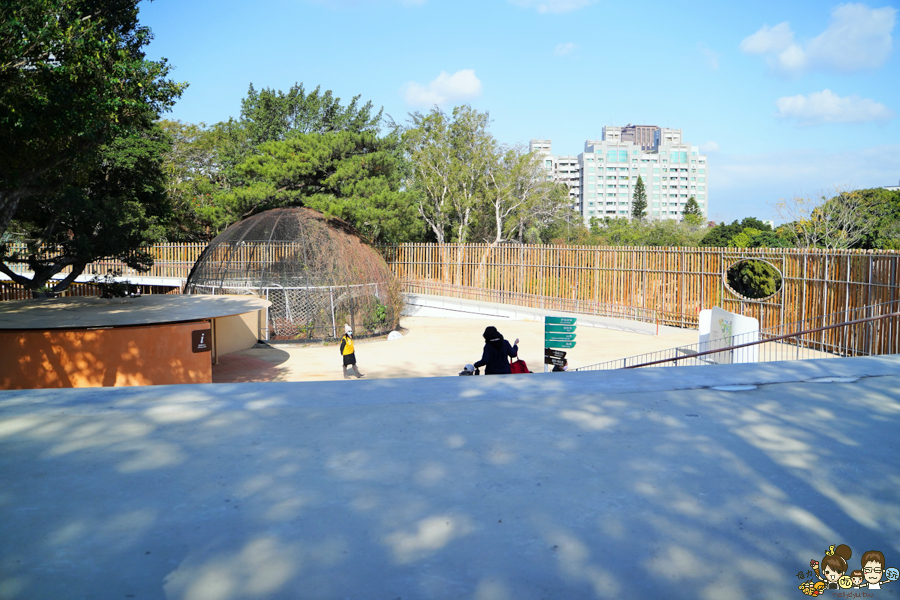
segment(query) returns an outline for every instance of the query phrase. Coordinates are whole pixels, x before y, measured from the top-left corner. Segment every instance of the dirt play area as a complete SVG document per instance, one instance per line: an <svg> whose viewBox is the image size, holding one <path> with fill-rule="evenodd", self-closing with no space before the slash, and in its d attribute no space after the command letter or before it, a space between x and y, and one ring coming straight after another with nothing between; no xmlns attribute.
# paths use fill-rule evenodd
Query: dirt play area
<svg viewBox="0 0 900 600"><path fill-rule="evenodd" d="M473 363L481 358L483 343L482 333L487 325L495 325L512 344L519 337L519 354L533 372L543 372L543 324L535 321L524 321L422 317L404 317L401 322L403 339L388 341L384 338L355 340L356 354L360 371L368 378L439 377L457 375L467 363ZM338 343L314 344L272 343L270 348L256 348L222 356L213 368L213 383L343 380ZM698 331L667 328L658 335L649 335L595 327L578 327L575 348L568 351L569 368L574 368L698 342Z"/></svg>

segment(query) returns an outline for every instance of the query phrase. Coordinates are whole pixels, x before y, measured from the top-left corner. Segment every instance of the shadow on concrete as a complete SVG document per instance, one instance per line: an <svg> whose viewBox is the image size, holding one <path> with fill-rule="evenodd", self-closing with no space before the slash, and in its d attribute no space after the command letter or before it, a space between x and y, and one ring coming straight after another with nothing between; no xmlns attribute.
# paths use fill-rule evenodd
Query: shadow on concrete
<svg viewBox="0 0 900 600"><path fill-rule="evenodd" d="M810 559L820 560L830 544L850 545L852 570L864 550L881 549L891 567L900 557L900 472L895 435L900 424L897 360L810 361L799 367L782 363L740 366L521 376L199 386L87 390L8 392L0 394L0 509L0 598L84 597L237 600L264 598L475 598L483 600L558 598L796 598ZM802 380L836 373L836 369L866 375L854 383L807 383ZM728 393L707 387L724 383L759 383L755 390ZM889 584L879 594L893 596L898 592Z"/></svg>

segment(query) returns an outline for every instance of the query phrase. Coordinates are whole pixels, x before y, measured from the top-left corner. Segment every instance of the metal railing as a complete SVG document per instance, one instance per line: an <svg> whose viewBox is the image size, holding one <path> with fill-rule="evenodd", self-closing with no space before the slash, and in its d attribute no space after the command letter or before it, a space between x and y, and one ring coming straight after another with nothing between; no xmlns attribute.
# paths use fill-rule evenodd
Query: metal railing
<svg viewBox="0 0 900 600"><path fill-rule="evenodd" d="M838 312L749 333L682 346L581 367L573 370L610 370L654 365L669 366L761 362L854 356L867 356L891 353L900 336L900 321L892 318L900 314L900 299L889 302Z"/></svg>

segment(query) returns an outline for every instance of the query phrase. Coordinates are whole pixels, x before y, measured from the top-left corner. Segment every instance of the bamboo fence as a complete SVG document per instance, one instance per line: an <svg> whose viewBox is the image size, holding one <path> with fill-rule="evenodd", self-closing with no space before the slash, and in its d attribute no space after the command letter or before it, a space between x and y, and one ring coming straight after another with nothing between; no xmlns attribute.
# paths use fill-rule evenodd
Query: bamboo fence
<svg viewBox="0 0 900 600"><path fill-rule="evenodd" d="M507 303L560 311L628 318L682 327L697 327L700 309L718 306L730 312L756 318L764 329L820 317L824 326L828 314L868 308L871 317L899 302L900 252L884 251L761 248L585 247L578 246L405 244L383 248L383 254L406 292L432 294L467 299ZM732 266L747 259L765 260L782 274L782 288L768 299L756 300L742 297L726 285L726 271ZM881 352L900 352L900 333L891 319L873 326L872 334ZM824 343L828 335L841 335L836 331L822 333Z"/></svg>
<svg viewBox="0 0 900 600"><path fill-rule="evenodd" d="M135 277L140 276L185 279L199 256L206 247L206 243L188 243L184 244L158 244L147 249L154 258L154 264L149 271L141 273L119 261L106 259L89 264L82 273L87 276L101 276L113 271L120 272L123 277ZM9 280L0 282L0 301L26 299L32 298L32 292ZM96 296L100 294L100 287L86 283L73 283L63 292L63 296ZM143 294L180 293L180 288L173 289L169 286L143 285L137 286ZM10 264L11 270L18 273L24 273L28 271L26 264ZM10 252L25 252L25 245L13 243L8 246ZM71 266L60 271L63 276L71 272ZM53 255L50 249L42 253L45 258Z"/></svg>
<svg viewBox="0 0 900 600"><path fill-rule="evenodd" d="M2 281L0 285L0 301L17 300L27 300L33 298L32 292L19 285L9 281ZM101 295L102 291L100 287L87 283L73 283L61 294L62 296L77 297L95 297ZM180 294L180 288L173 288L169 286L145 285L135 285L130 289L143 295L158 294Z"/></svg>
<svg viewBox="0 0 900 600"><path fill-rule="evenodd" d="M626 318L682 327L697 327L699 310L719 306L728 311L758 319L763 330L816 318L826 325L826 315L842 312L875 316L899 303L900 251L881 251L759 248L605 247L536 245L428 244L405 244L378 248L406 291L569 312ZM148 273L139 273L115 261L99 261L88 266L84 273L102 275L119 268L124 276L186 278L206 244L161 244L149 248L156 261ZM740 296L727 286L725 272L738 262L750 259L765 260L782 273L782 288L769 299L755 300ZM872 325L868 336L881 350L877 353L900 352L900 329L889 319ZM282 245L272 247L273 256L247 255L248 261L275 260L286 250ZM6 281L0 290L3 300L15 297L17 286ZM840 334L823 332L823 336Z"/></svg>
<svg viewBox="0 0 900 600"><path fill-rule="evenodd" d="M105 275L110 271L120 270L123 277L145 276L149 277L186 278L197 259L206 247L206 243L176 243L171 244L158 244L147 248L154 260L154 264L148 272L140 272L127 266L119 260L103 259L89 264L84 271L84 275ZM9 253L25 251L25 244L12 243L8 245ZM23 273L27 271L27 266L23 264L10 265L13 271ZM52 250L43 251L43 258L52 256ZM62 275L71 272L71 266L61 270Z"/></svg>

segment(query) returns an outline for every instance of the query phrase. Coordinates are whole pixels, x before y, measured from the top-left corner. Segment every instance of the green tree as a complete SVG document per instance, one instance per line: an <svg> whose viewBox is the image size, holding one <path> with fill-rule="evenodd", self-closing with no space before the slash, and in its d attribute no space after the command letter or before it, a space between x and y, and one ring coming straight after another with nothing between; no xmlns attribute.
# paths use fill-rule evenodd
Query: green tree
<svg viewBox="0 0 900 600"><path fill-rule="evenodd" d="M632 221L624 217L619 218L613 217L605 217L601 219L591 219L591 231L598 245L611 246L642 246L645 239L643 223L636 220Z"/></svg>
<svg viewBox="0 0 900 600"><path fill-rule="evenodd" d="M631 215L633 219L642 220L646 217L647 202L645 188L644 184L640 175L639 176L633 192L632 208Z"/></svg>
<svg viewBox="0 0 900 600"><path fill-rule="evenodd" d="M374 115L372 102L359 106L360 95L355 96L347 106L341 106L340 98L334 98L331 90L322 93L319 85L310 93L305 92L303 84L295 83L286 93L268 88L257 91L251 83L246 97L241 102L241 122L246 129L249 144L254 147L269 141L281 141L300 134L337 132L342 131L377 133L382 121L383 108Z"/></svg>
<svg viewBox="0 0 900 600"><path fill-rule="evenodd" d="M732 242L734 237L741 233L747 228L751 228L763 232L772 232L771 226L753 217L747 217L740 221L735 220L730 224L720 224L707 231L700 242L700 246L709 247L727 247L732 246Z"/></svg>
<svg viewBox="0 0 900 600"><path fill-rule="evenodd" d="M828 199L822 198L818 201L800 198L779 201L774 207L787 222L782 229L784 235L795 245L802 247L848 248L886 248L893 249L900 248L900 193L879 188L840 192Z"/></svg>
<svg viewBox="0 0 900 600"><path fill-rule="evenodd" d="M662 219L648 223L645 232L646 240L644 245L663 247L697 247L704 234L704 229L685 222L679 222L674 219Z"/></svg>
<svg viewBox="0 0 900 600"><path fill-rule="evenodd" d="M746 248L751 246L755 238L762 234L760 230L750 227L745 228L739 233L732 238L729 244L730 247Z"/></svg>
<svg viewBox="0 0 900 600"><path fill-rule="evenodd" d="M704 219L702 211L694 196L691 196L685 205L682 216L684 221L694 226L702 226Z"/></svg>
<svg viewBox="0 0 900 600"><path fill-rule="evenodd" d="M144 129L179 97L185 86L165 79L170 69L165 60L147 61L143 49L151 39L150 30L138 23L138 0L23 0L0 3L0 238L5 233L23 201L46 196L87 176L98 149L115 139Z"/></svg>
<svg viewBox="0 0 900 600"><path fill-rule="evenodd" d="M548 181L540 155L529 152L522 146L507 147L498 145L492 161L487 166L483 205L479 207L478 228L472 231L473 239L480 239L489 243L498 244L503 241L516 239L523 243L526 232L533 238L556 234L555 226L568 221L570 210L567 186Z"/></svg>
<svg viewBox="0 0 900 600"><path fill-rule="evenodd" d="M230 224L258 210L292 203L301 205L306 194L298 192L293 199L285 199L290 188L280 191L281 198L254 198L266 176L247 167L252 156L262 156L263 163L271 160L261 146L271 142L281 142L306 136L347 132L377 136L382 120L382 111L374 112L371 101L361 105L357 95L346 107L330 91L322 92L320 86L307 94L302 84L295 84L286 92L268 89L257 91L251 83L247 95L241 102L241 113L238 119L231 118L211 126L165 121L164 126L175 140L166 160L167 188L176 214L166 235L175 240L209 240ZM380 239L384 232L396 230L396 222L387 217L386 225L365 227L366 231ZM396 143L380 144L379 152L394 152L402 168L401 151ZM397 176L389 185L397 186ZM316 163L321 166L329 162L320 160ZM416 219L411 219L410 226L416 225ZM345 212L346 206L334 214ZM309 147L307 138L303 145Z"/></svg>
<svg viewBox="0 0 900 600"><path fill-rule="evenodd" d="M302 135L331 133L344 131L377 134L382 122L383 108L374 115L372 102L359 106L360 95L355 96L346 107L341 105L340 98L335 98L330 90L322 93L319 85L311 93L306 93L303 84L294 84L287 92L266 88L257 92L251 82L247 95L241 102L240 119L230 119L214 126L214 134L219 146L219 159L223 191L240 187L247 184L237 166L256 153L259 146L268 142L283 141ZM213 207L207 210L220 216L225 213Z"/></svg>
<svg viewBox="0 0 900 600"><path fill-rule="evenodd" d="M871 222L873 227L864 233L863 238L854 246L859 248L872 249L900 249L900 191L893 191L880 188L858 190L857 192L863 200L865 205L864 218Z"/></svg>
<svg viewBox="0 0 900 600"><path fill-rule="evenodd" d="M164 154L171 140L157 125L147 130L126 135L101 148L87 174L85 184L67 186L45 196L32 198L21 206L13 223L27 241L25 251L8 252L6 263L25 264L33 274L30 278L14 272L5 264L0 265L0 269L14 281L32 290L44 289L51 279L67 267L71 267L71 272L51 287L53 292L63 291L90 263L105 257L116 259L135 269L146 270L153 264L152 256L142 247L159 241L164 232L163 224L170 213L165 191L165 178L162 167Z"/></svg>
<svg viewBox="0 0 900 600"><path fill-rule="evenodd" d="M218 232L208 217L216 202L216 195L226 186L225 173L222 163L226 143L219 127L207 127L204 123L196 124L162 120L159 127L171 137L171 144L164 157L163 168L166 179L166 192L173 210L166 235L169 241L208 241Z"/></svg>
<svg viewBox="0 0 900 600"><path fill-rule="evenodd" d="M775 210L782 219L787 222L784 229L790 236L795 245L802 248L821 247L832 249L853 248L863 243L875 230L877 219L870 202L871 198L857 191L839 193L830 199L822 197L818 201L806 198L795 198L788 200L782 200L775 204Z"/></svg>
<svg viewBox="0 0 900 600"><path fill-rule="evenodd" d="M410 169L410 189L415 192L417 210L432 232L437 243L443 244L450 240L465 243L474 220L478 218L477 205L488 184L487 175L495 155L497 143L488 131L489 115L463 105L454 108L450 116L435 106L428 114L411 113L409 124L402 133Z"/></svg>
<svg viewBox="0 0 900 600"><path fill-rule="evenodd" d="M396 134L379 139L374 133L342 131L322 134L298 134L282 141L267 142L257 147L256 152L235 168L245 184L222 193L218 204L206 215L220 226L268 209L285 206L304 206L347 221L372 240L391 243L420 238L423 231L423 224L416 216L416 209L408 191L401 191L403 168L399 151L399 138Z"/></svg>
<svg viewBox="0 0 900 600"><path fill-rule="evenodd" d="M515 217L518 227L518 242L525 242L525 232L529 232L530 239L537 243L541 243L554 240L554 243L574 243L590 234L584 226L582 213L572 209L568 186L563 183L546 182L546 187L542 187L541 193L534 196L533 202L522 206Z"/></svg>
<svg viewBox="0 0 900 600"><path fill-rule="evenodd" d="M788 237L776 231L763 231L753 236L748 247L783 248L792 246Z"/></svg>
<svg viewBox="0 0 900 600"><path fill-rule="evenodd" d="M673 219L665 219L650 221L631 220L624 218L608 218L591 220L591 231L594 242L599 245L620 246L654 246L693 247L698 245L703 234L703 230L685 223L680 223Z"/></svg>

